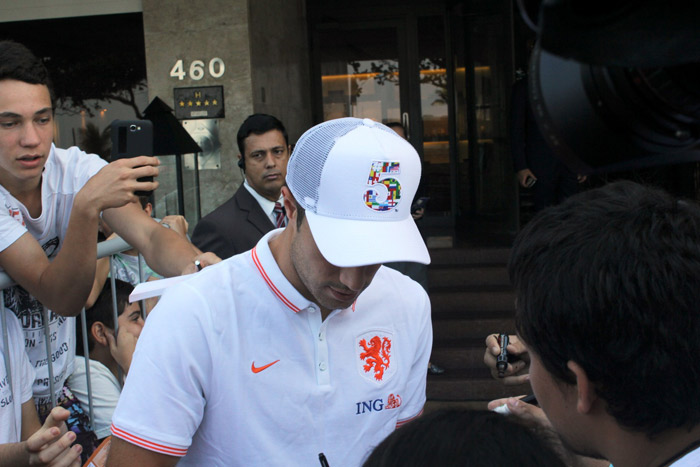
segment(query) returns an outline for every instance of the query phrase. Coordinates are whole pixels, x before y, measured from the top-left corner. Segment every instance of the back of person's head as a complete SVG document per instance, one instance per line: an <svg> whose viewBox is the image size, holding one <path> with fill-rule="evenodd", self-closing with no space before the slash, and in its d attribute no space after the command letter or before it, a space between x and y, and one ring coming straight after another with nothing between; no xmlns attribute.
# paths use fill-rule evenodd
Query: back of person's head
<svg viewBox="0 0 700 467"><path fill-rule="evenodd" d="M153 192L151 192L147 195L139 195L138 198L140 205L143 210L147 210L146 209L149 204L151 205L151 210L154 203L154 196Z"/></svg>
<svg viewBox="0 0 700 467"><path fill-rule="evenodd" d="M442 409L422 416L392 433L374 449L363 465L365 467L403 467L444 466L487 467L516 465L522 467L556 467L565 465L552 446L554 435L550 432L541 430L537 432L516 419L487 411L476 411L457 409Z"/></svg>
<svg viewBox="0 0 700 467"><path fill-rule="evenodd" d="M403 125L399 122L389 122L385 124L388 127L394 129L400 129L404 131L405 133L405 129Z"/></svg>
<svg viewBox="0 0 700 467"><path fill-rule="evenodd" d="M605 401L608 412L622 426L651 436L676 427L691 427L700 423L700 404L694 403L700 391L700 366L696 364L700 346L700 209L695 203L676 200L662 191L630 182L619 182L573 196L561 204L542 211L518 234L511 255L509 271L517 296L516 326L519 334L553 377L563 383L574 384L576 380L566 364L572 360L580 365L594 385L597 395Z"/></svg>
<svg viewBox="0 0 700 467"><path fill-rule="evenodd" d="M284 137L286 145L289 145L288 135L286 129L280 120L273 116L265 114L258 113L248 116L239 129L237 135L237 142L240 154L243 158L245 155L245 139L251 134L259 135L269 132L267 131L277 130L281 132Z"/></svg>
<svg viewBox="0 0 700 467"><path fill-rule="evenodd" d="M88 350L91 351L94 347L95 343L90 332L93 323L100 322L110 329L114 329L113 295L110 280L108 279L93 306L86 310L86 327L88 331ZM129 296L134 287L130 284L121 280L115 279L115 287L117 307L117 316L121 315L129 303ZM76 320L77 335L76 350L76 354L80 355L84 355L81 320Z"/></svg>
<svg viewBox="0 0 700 467"><path fill-rule="evenodd" d="M48 71L43 62L31 51L25 46L17 42L9 40L0 41L0 81L5 80L14 80L24 82L30 84L38 84L47 86L53 102L53 90L52 85Z"/></svg>

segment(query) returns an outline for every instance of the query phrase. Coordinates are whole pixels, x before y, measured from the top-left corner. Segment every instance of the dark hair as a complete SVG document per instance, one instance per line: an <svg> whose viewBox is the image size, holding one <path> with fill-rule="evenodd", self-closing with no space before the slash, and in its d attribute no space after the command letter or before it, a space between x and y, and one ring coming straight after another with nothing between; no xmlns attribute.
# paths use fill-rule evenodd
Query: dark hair
<svg viewBox="0 0 700 467"><path fill-rule="evenodd" d="M94 347L94 341L91 334L90 329L93 323L97 322L101 322L110 329L114 329L114 317L112 297L112 291L109 278L108 279L93 306L86 310L86 325L88 337L88 350L91 351ZM122 314L129 303L129 296L134 288L130 283L115 279L115 285L118 316ZM76 343L76 354L84 356L81 319L76 319L77 336Z"/></svg>
<svg viewBox="0 0 700 467"><path fill-rule="evenodd" d="M403 125L399 122L389 122L385 124L388 127L393 129L395 128L399 128L403 130L405 134L405 129Z"/></svg>
<svg viewBox="0 0 700 467"><path fill-rule="evenodd" d="M536 432L515 418L483 410L441 409L422 416L395 431L377 446L364 463L362 467L393 467L454 466L485 467L515 465L522 467L556 467L565 465L550 443L555 439L553 433L542 430Z"/></svg>
<svg viewBox="0 0 700 467"><path fill-rule="evenodd" d="M47 86L53 103L54 97L53 88L48 71L43 62L30 50L25 46L17 42L10 40L4 40L0 42L0 81L5 80L15 80L24 82L30 84L38 84Z"/></svg>
<svg viewBox="0 0 700 467"><path fill-rule="evenodd" d="M283 134L286 144L289 145L288 136L286 129L280 120L273 116L265 114L258 113L248 116L239 129L237 135L237 142L242 161L244 160L245 154L245 147L244 140L252 133L258 135L266 133L273 130L278 130Z"/></svg>
<svg viewBox="0 0 700 467"><path fill-rule="evenodd" d="M700 367L696 364L700 349L700 209L695 203L676 200L663 191L624 181L579 194L541 212L523 229L515 240L509 264L509 273L517 296L516 325L519 334L553 377L563 383L574 384L575 379L567 367L567 361L575 361L584 369L600 397L605 400L608 412L623 426L652 436L672 428L692 427L700 423L700 404L693 403L700 391Z"/></svg>
<svg viewBox="0 0 700 467"><path fill-rule="evenodd" d="M305 210L295 199L295 202L297 210L297 214L296 221L297 229L301 228L301 226L305 217Z"/></svg>
<svg viewBox="0 0 700 467"><path fill-rule="evenodd" d="M138 198L142 209L145 209L148 203L151 203L151 205L155 205L154 198L154 194L151 190L147 195L139 195Z"/></svg>

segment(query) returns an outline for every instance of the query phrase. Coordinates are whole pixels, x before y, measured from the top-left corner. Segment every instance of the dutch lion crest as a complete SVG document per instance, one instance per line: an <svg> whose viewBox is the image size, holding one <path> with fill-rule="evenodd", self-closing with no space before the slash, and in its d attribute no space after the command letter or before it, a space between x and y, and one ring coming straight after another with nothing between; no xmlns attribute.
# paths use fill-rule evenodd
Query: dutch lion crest
<svg viewBox="0 0 700 467"><path fill-rule="evenodd" d="M388 378L393 372L392 361L392 335L385 332L368 332L357 338L357 349L359 353L359 358L361 374L377 382L381 382Z"/></svg>

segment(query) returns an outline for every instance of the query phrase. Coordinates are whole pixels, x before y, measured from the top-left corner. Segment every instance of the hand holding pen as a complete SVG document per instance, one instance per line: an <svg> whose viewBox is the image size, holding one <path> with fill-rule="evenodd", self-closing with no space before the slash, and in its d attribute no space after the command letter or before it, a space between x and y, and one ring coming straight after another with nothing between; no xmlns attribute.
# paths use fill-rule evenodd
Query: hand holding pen
<svg viewBox="0 0 700 467"><path fill-rule="evenodd" d="M529 364L529 356L526 348L516 335L505 335L508 341L502 350L499 338L499 334L491 334L486 339L486 347L484 357L484 363L490 368L492 376L506 385L515 385L525 383L529 380L528 370ZM499 373L499 364L498 359L500 355L501 359L501 370ZM506 351L507 358L504 362L504 351Z"/></svg>

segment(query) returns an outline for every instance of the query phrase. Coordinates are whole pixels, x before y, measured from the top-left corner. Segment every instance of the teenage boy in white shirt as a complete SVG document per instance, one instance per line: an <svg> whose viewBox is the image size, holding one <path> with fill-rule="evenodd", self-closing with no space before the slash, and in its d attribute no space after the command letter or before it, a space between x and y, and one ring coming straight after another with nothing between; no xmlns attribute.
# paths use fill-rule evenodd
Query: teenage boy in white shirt
<svg viewBox="0 0 700 467"><path fill-rule="evenodd" d="M219 259L213 254L202 254L180 236L152 221L136 203L135 190L151 191L158 186L158 182L138 181L139 177L158 176L158 158L144 156L121 160L108 164L95 155L87 154L75 147L65 150L53 146L54 127L52 90L48 73L42 62L24 46L12 41L0 41L0 201L4 206L0 211L0 267L18 284L5 291L5 306L11 309L19 319L25 334L25 347L37 375L34 385L34 395L40 418L46 417L51 408L48 360L52 361L54 373L54 395L59 401L73 398L63 384L73 370L75 345L74 316L80 312L89 294L95 273L97 228L100 217L127 242L142 252L147 262L158 272L169 277L196 270L194 261L198 259L203 267ZM44 333L43 307L48 308L48 332ZM46 355L45 334L50 338L51 356Z"/></svg>

